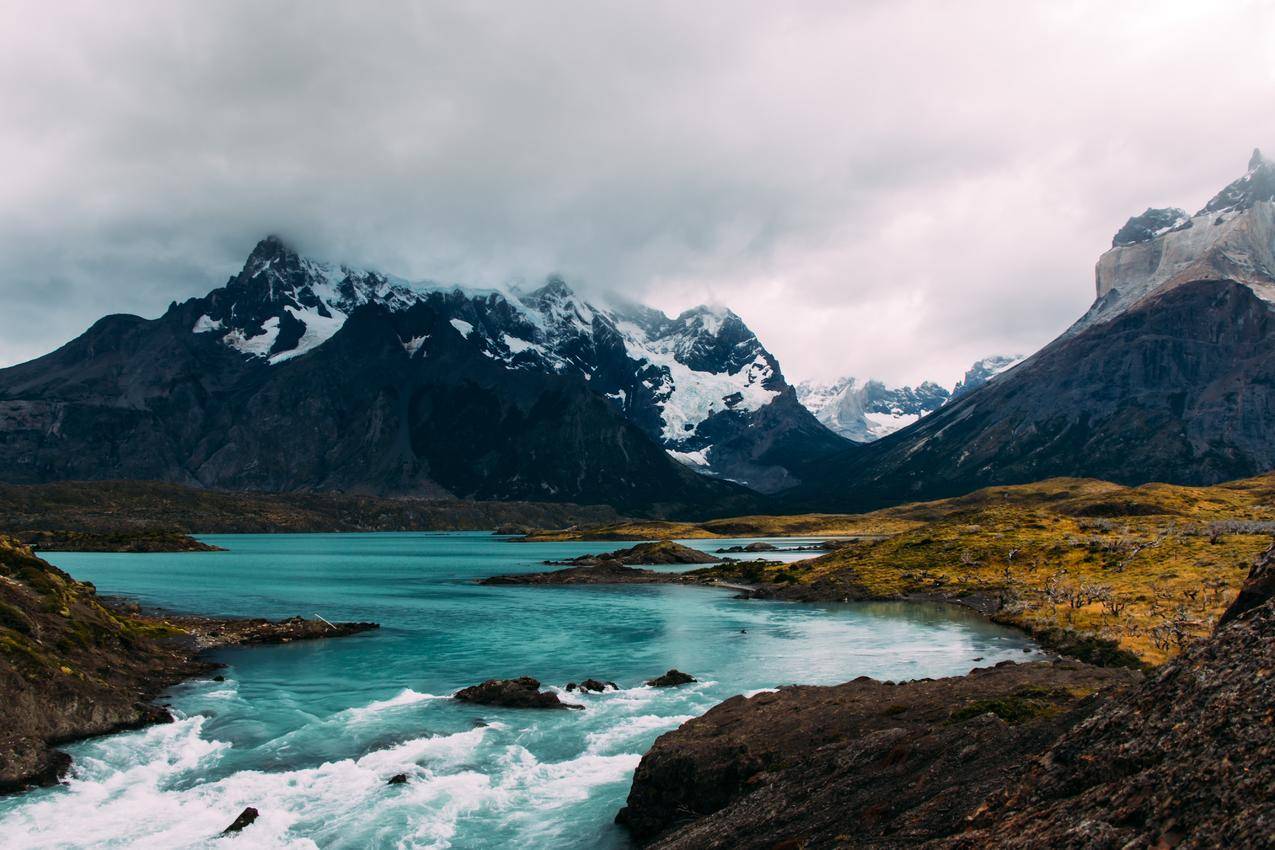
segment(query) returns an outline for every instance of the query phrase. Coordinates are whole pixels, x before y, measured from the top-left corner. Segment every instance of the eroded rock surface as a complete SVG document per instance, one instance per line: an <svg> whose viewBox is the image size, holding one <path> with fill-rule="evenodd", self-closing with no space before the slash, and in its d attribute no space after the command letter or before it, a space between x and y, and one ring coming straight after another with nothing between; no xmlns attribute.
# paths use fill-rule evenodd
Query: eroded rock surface
<svg viewBox="0 0 1275 850"><path fill-rule="evenodd" d="M1137 673L1096 668L1074 662L1039 662L978 670L964 677L893 684L862 678L834 687L796 686L748 698L734 697L659 739L638 766L626 808L617 816L641 841L657 838L660 848L773 848L791 840L793 847L896 846L952 835L964 827L964 817L1011 772L1022 767L1099 699L1088 695L1138 680Z"/></svg>

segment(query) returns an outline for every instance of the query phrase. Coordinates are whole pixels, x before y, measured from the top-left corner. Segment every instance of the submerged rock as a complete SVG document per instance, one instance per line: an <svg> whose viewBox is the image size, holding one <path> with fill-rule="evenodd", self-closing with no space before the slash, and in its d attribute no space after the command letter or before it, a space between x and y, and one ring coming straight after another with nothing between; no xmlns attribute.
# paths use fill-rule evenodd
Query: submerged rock
<svg viewBox="0 0 1275 850"><path fill-rule="evenodd" d="M233 822L226 828L222 831L222 835L238 833L250 825L258 818L259 814L258 810L254 807L250 807L245 808Z"/></svg>
<svg viewBox="0 0 1275 850"><path fill-rule="evenodd" d="M393 776L387 781L387 785L394 785L405 784L409 781L407 775L403 773L400 773Z"/></svg>
<svg viewBox="0 0 1275 850"><path fill-rule="evenodd" d="M572 682L567 684L565 690L572 692L576 690L594 692L598 693L603 692L609 688L615 690L619 689L618 685L613 682L604 682L590 678L578 683Z"/></svg>
<svg viewBox="0 0 1275 850"><path fill-rule="evenodd" d="M501 680L493 679L458 691L453 698L457 700L479 704L519 708L560 709L582 709L583 706L562 702L556 693L540 691L540 682L532 677L525 676L514 679Z"/></svg>
<svg viewBox="0 0 1275 850"><path fill-rule="evenodd" d="M696 682L697 680L693 677L676 669L670 669L666 673L647 681L646 684L653 687L671 687Z"/></svg>

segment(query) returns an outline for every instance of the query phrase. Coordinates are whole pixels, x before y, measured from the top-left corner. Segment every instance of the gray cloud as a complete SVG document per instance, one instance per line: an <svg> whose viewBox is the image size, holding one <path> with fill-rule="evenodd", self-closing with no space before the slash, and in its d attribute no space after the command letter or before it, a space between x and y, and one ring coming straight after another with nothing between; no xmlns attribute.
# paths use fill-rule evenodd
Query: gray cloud
<svg viewBox="0 0 1275 850"><path fill-rule="evenodd" d="M585 287L621 291L672 311L706 299L728 304L744 317L796 378L868 373L894 380L952 379L982 354L1033 350L1069 324L1092 300L1092 265L1124 218L1150 205L1197 206L1242 169L1253 144L1275 144L1275 57L1272 4L1106 3L453 3L88 3L76 6L16 2L0 11L0 306L0 363L13 363L57 347L106 311L158 315L169 301L202 293L226 280L261 235L278 231L311 253L418 277L481 285L560 272Z"/></svg>

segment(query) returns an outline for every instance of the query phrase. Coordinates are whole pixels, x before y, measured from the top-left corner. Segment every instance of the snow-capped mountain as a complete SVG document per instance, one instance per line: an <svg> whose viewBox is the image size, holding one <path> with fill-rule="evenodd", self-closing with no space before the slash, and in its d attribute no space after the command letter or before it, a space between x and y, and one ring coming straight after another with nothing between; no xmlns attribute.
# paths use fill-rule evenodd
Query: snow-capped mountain
<svg viewBox="0 0 1275 850"><path fill-rule="evenodd" d="M889 387L879 380L871 379L861 382L855 377L846 377L831 383L804 381L797 385L798 398L824 425L851 440L858 442L871 442L909 425L946 402L950 394L945 388L928 381L914 387Z"/></svg>
<svg viewBox="0 0 1275 850"><path fill-rule="evenodd" d="M871 379L862 382L852 376L830 383L803 381L795 387L799 400L825 426L852 441L863 443L874 441L914 423L927 414L939 408L952 399L985 383L1022 360L1022 356L992 356L976 362L950 392L936 383L927 381L917 386L889 387L879 380Z"/></svg>
<svg viewBox="0 0 1275 850"><path fill-rule="evenodd" d="M1275 165L1255 150L1244 175L1229 184L1192 217L1177 209L1152 209L1128 220L1096 265L1096 302L1075 325L1040 351L974 391L956 397L895 438L847 452L821 463L822 475L784 496L791 510L862 510L888 503L956 495L987 485L1021 483L1053 476L1094 477L1132 485L1153 481L1183 484L1210 484L1275 470Z"/></svg>
<svg viewBox="0 0 1275 850"><path fill-rule="evenodd" d="M1024 360L1024 355L997 355L981 359L973 364L965 373L963 379L954 386L949 398L949 401L980 387L999 375L1007 371Z"/></svg>
<svg viewBox="0 0 1275 850"><path fill-rule="evenodd" d="M209 308L192 325L192 333L208 333L236 351L274 365L308 353L336 334L352 310L372 302L399 314L422 302L445 315L455 332L484 356L513 370L578 376L678 460L697 471L732 479L761 490L776 490L798 481L792 457L768 457L752 431L763 408L770 408L769 430L805 432L814 454L839 447L804 416L773 357L735 313L723 307L698 306L672 318L640 305L603 306L582 300L561 278L553 277L537 289L475 290L404 279L301 257L273 236L259 244L238 276L208 298ZM409 355L424 356L423 335L401 340ZM776 410L791 422L774 423Z"/></svg>
<svg viewBox="0 0 1275 850"><path fill-rule="evenodd" d="M586 302L557 277L532 290L478 290L420 282L303 257L273 236L258 244L239 273L218 290L170 308L162 318L108 317L55 353L0 373L0 479L35 481L71 477L145 477L248 489L350 489L491 498L540 498L630 505L685 504L734 492L709 481L713 476L769 491L796 484L810 464L846 445L801 407L773 357L737 315L724 308L698 307L674 317L637 305L604 306ZM70 410L81 430L65 427Z"/></svg>

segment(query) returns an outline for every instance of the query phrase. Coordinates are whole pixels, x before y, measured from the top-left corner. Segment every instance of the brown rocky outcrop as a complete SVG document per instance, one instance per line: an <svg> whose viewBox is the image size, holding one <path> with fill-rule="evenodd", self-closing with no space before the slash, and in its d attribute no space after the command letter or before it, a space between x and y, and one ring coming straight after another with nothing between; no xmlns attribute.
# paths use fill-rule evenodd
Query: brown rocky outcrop
<svg viewBox="0 0 1275 850"><path fill-rule="evenodd" d="M661 836L660 848L749 848L851 846L897 846L953 834L964 827L964 816L1005 777L1046 745L1097 699L1086 694L1137 680L1137 673L1096 668L1074 662L1037 662L978 670L962 677L894 684L862 678L834 687L794 686L748 698L736 696L659 738L638 767L627 804L618 817L642 841Z"/></svg>
<svg viewBox="0 0 1275 850"><path fill-rule="evenodd" d="M454 698L461 701L504 707L546 709L582 709L583 706L562 702L556 693L540 691L540 682L533 677L524 676L514 679L501 680L497 679L488 680L480 684L462 689L455 694Z"/></svg>
<svg viewBox="0 0 1275 850"><path fill-rule="evenodd" d="M166 710L149 702L167 687L187 677L207 673L216 666L198 657L201 650L231 644L254 644L343 635L376 627L372 624L328 624L298 618L277 623L261 620L236 620L144 614L134 606L115 608L97 595L91 584L80 582L34 555L27 546L0 534L0 793L11 793L30 786L55 784L69 767L70 758L53 747L82 738L172 721Z"/></svg>

